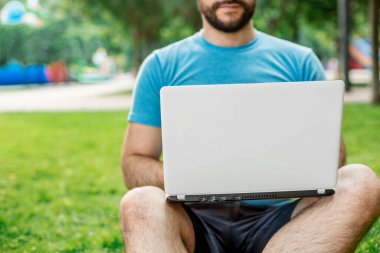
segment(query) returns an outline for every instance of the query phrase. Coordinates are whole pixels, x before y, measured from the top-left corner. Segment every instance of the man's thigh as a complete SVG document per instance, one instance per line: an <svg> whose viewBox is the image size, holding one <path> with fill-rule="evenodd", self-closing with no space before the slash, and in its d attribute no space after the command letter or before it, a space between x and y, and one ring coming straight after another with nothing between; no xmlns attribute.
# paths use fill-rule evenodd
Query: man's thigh
<svg viewBox="0 0 380 253"><path fill-rule="evenodd" d="M317 198L305 198L300 201L296 207L292 215L292 220L273 236L265 248L265 252L293 252L302 250L302 252L353 252L360 240L380 213L380 181L374 172L368 167L361 165L351 165L343 167L339 170L335 195Z"/></svg>
<svg viewBox="0 0 380 253"><path fill-rule="evenodd" d="M314 204L323 197L307 197L305 198L301 198L298 202L293 211L291 217L292 220L304 211Z"/></svg>

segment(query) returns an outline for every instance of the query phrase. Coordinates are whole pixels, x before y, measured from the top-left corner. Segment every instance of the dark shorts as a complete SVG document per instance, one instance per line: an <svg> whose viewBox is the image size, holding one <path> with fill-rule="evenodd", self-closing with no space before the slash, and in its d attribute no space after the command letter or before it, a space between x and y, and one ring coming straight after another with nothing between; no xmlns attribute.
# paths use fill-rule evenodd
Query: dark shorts
<svg viewBox="0 0 380 253"><path fill-rule="evenodd" d="M255 253L262 252L271 237L283 226L290 221L292 213L298 201L274 207L260 207L244 204L238 201L233 202L219 203L188 203L183 205L193 224L195 235L196 244L195 253L205 252L209 253L246 252Z"/></svg>

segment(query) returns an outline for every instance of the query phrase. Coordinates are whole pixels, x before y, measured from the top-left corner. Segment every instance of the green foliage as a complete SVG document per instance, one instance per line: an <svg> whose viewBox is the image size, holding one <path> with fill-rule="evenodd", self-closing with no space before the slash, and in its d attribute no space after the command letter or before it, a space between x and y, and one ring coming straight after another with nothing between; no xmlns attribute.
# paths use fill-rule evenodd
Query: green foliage
<svg viewBox="0 0 380 253"><path fill-rule="evenodd" d="M70 63L82 60L89 62L91 55L97 47L101 46L106 48L112 55L117 56L118 62L126 68L139 66L144 58L153 50L186 37L201 29L201 19L197 9L195 0L114 0L110 1L92 0L75 0L49 1L45 0L43 4L48 10L50 18L46 23L46 27L35 29L23 27L0 27L0 33L5 35L0 37L0 64L4 64L11 57L26 63L46 63L59 59L63 59ZM294 0L257 0L257 10L254 18L255 26L262 31L312 48L322 60L337 55L338 41L337 1L319 0L310 1ZM368 17L368 0L352 0L353 26L353 36L368 36L369 32Z"/></svg>
<svg viewBox="0 0 380 253"><path fill-rule="evenodd" d="M195 32L201 27L201 19L197 9L195 0L159 0L155 1L145 0L120 0L106 1L80 0L80 6L84 13L96 20L96 14L100 10L111 13L117 22L123 25L131 43L133 50L129 52L134 58L134 65L138 66L145 57L154 49L186 37ZM316 0L312 1L292 0L257 0L257 10L254 18L255 26L260 30L278 37L286 39L313 48L320 58L326 59L337 55L338 39L337 1ZM368 5L368 0L352 0L353 26L353 33L362 36L368 36L368 19L367 15ZM72 0L65 0L72 3Z"/></svg>
<svg viewBox="0 0 380 253"><path fill-rule="evenodd" d="M97 112L85 113L18 113L0 114L0 144L0 252L121 252L123 247L119 228L118 204L125 191L119 164L119 160L125 126L126 112ZM370 165L380 177L380 158L378 154L380 147L380 106L361 105L346 105L343 130L348 152L348 162L353 163L362 163ZM379 219L362 241L356 252L365 253L380 253L380 221Z"/></svg>
<svg viewBox="0 0 380 253"><path fill-rule="evenodd" d="M18 27L6 26L0 25L0 65L5 65L9 59L14 59L18 60L23 58L23 53L21 47L21 41L26 39L28 28L24 26L16 26Z"/></svg>
<svg viewBox="0 0 380 253"><path fill-rule="evenodd" d="M197 11L195 1L183 0L158 0L154 1L148 0L122 0L104 1L82 0L78 1L66 0L66 2L76 6L82 10L86 15L94 20L98 18L97 13L101 11L112 15L115 20L124 27L124 31L127 35L132 47L130 54L133 58L133 66L138 67L142 61L152 50L174 41L181 39L191 34L196 30L200 28L200 17Z"/></svg>
<svg viewBox="0 0 380 253"><path fill-rule="evenodd" d="M255 23L258 28L263 31L278 37L286 39L314 49L314 50L321 59L326 59L337 55L339 30L338 23L338 6L337 1L313 0L314 1L291 0L274 0L270 1L262 0L257 0L257 12L254 18ZM369 36L368 12L368 1L358 0L351 0L352 32L354 35Z"/></svg>
<svg viewBox="0 0 380 253"><path fill-rule="evenodd" d="M93 52L101 45L101 41L95 37L86 38L80 34L69 34L71 23L63 21L56 21L39 28L35 28L24 25L10 26L0 25L0 53L0 65L4 65L10 60L16 60L25 64L47 64L59 60L63 60L67 63L73 63L81 60L90 61Z"/></svg>
<svg viewBox="0 0 380 253"><path fill-rule="evenodd" d="M97 13L97 18L96 22L87 18L77 9L65 2L57 1L46 1L43 6L49 9L42 9L43 25L40 27L33 27L25 25L18 25L14 26L4 25L0 25L0 65L4 65L10 60L16 60L25 64L47 64L59 60L64 60L67 64L78 63L82 63L87 64L91 63L91 57L98 47L104 47L112 55L119 55L126 50L124 35L121 31L121 26L113 20L112 16L102 12ZM121 65L126 62L123 58Z"/></svg>

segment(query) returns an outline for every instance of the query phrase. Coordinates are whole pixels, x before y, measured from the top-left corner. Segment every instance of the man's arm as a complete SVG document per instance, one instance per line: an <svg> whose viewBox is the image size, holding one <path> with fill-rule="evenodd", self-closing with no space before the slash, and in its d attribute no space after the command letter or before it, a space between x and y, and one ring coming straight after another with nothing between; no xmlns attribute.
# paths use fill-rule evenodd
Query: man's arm
<svg viewBox="0 0 380 253"><path fill-rule="evenodd" d="M346 163L346 151L345 144L343 139L343 135L341 138L340 150L339 157L339 168L345 165Z"/></svg>
<svg viewBox="0 0 380 253"><path fill-rule="evenodd" d="M161 128L159 128L131 122L126 133L122 155L121 164L125 183L128 189L143 186L155 186L163 189L164 185L163 172L163 164L159 160L162 150Z"/></svg>

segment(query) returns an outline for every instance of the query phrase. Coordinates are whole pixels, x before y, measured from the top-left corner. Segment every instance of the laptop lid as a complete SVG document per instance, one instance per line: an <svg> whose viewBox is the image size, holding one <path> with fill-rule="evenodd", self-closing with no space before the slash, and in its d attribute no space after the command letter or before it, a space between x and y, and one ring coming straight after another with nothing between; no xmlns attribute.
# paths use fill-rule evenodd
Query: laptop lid
<svg viewBox="0 0 380 253"><path fill-rule="evenodd" d="M161 88L161 108L165 189L166 194L170 200L187 201L271 198L305 196L333 193L336 184L339 159L340 138L344 85L343 81L322 81L318 82L308 82L218 85L171 86Z"/></svg>

